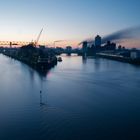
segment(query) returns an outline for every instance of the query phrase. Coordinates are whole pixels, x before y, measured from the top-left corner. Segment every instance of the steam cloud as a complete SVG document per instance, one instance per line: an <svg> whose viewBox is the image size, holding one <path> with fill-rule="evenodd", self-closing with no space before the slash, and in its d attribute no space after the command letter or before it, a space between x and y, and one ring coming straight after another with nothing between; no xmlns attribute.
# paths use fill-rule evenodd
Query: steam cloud
<svg viewBox="0 0 140 140"><path fill-rule="evenodd" d="M57 40L53 42L56 42L54 43L65 41L67 40Z"/></svg>
<svg viewBox="0 0 140 140"><path fill-rule="evenodd" d="M122 30L116 32L106 36L102 38L102 42L103 44L109 40L112 41L117 41L125 39L135 39L140 38L140 26L136 26L138 27L133 27Z"/></svg>
<svg viewBox="0 0 140 140"><path fill-rule="evenodd" d="M121 42L121 40L127 39L125 40L132 39L136 39L140 38L140 26L135 26L137 27L132 27L118 31L111 34L103 37L102 40L102 44L106 43L108 41ZM89 39L85 40L82 42L78 44L80 45L85 41L89 42L87 43L92 43L95 41L92 39Z"/></svg>

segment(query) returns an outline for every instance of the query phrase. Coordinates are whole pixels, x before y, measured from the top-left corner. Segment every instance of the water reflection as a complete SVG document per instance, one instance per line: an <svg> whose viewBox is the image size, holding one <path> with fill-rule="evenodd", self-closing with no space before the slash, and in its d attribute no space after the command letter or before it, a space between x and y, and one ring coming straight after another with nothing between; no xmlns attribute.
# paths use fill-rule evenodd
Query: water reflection
<svg viewBox="0 0 140 140"><path fill-rule="evenodd" d="M94 64L96 71L99 71L101 67L101 61L104 61L99 58L93 58L97 60L95 61Z"/></svg>
<svg viewBox="0 0 140 140"><path fill-rule="evenodd" d="M139 137L140 115L140 77L140 68L132 65L109 60L93 58L84 59L78 56L63 56L63 61L53 68L48 71L44 74L40 73L24 64L18 61L14 61L0 54L0 75L1 73L0 83L0 139L5 140L14 140L18 139L23 140L33 139L50 140L50 139L57 140L57 139L64 140L84 140L89 139L101 140L106 139L111 140L117 139L121 140L132 138ZM42 106L40 103L46 104Z"/></svg>
<svg viewBox="0 0 140 140"><path fill-rule="evenodd" d="M87 62L87 56L82 56L82 60L83 64L86 64Z"/></svg>

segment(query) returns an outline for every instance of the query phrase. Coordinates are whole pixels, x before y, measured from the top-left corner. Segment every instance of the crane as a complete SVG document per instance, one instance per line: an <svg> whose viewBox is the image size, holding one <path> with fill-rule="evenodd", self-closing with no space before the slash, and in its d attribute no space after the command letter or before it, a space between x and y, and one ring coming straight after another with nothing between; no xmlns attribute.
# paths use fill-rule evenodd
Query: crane
<svg viewBox="0 0 140 140"><path fill-rule="evenodd" d="M35 42L35 47L37 47L40 37L43 31L43 28L42 28Z"/></svg>

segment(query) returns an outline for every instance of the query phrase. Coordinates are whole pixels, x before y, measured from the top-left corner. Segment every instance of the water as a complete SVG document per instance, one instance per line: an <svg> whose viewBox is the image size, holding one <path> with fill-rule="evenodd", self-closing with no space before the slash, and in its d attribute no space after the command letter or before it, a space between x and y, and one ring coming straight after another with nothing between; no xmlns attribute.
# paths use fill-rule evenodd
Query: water
<svg viewBox="0 0 140 140"><path fill-rule="evenodd" d="M140 67L124 63L103 59L90 59L84 60L80 57L76 56L67 57L63 55L63 62L59 64L48 72L46 76L38 74L35 70L20 62L9 58L1 54L0 57L0 140L44 140L111 140L123 140L134 139L132 140L140 139L140 132L139 134L140 126ZM42 90L42 100L45 105L41 106L40 103L40 90Z"/></svg>

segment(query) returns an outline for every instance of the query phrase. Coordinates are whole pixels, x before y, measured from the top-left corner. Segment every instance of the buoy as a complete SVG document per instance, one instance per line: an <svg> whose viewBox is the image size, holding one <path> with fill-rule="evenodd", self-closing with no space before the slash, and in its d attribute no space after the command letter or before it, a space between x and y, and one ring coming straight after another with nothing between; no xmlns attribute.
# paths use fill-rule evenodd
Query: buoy
<svg viewBox="0 0 140 140"><path fill-rule="evenodd" d="M42 91L40 89L40 105L42 105L40 106L45 105L42 101Z"/></svg>

